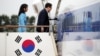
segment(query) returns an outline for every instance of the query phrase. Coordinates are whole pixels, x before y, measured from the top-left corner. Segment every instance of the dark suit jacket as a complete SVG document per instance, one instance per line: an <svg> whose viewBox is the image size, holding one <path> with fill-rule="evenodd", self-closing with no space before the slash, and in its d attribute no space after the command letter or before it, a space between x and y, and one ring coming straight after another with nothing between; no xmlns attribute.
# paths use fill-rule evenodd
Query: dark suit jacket
<svg viewBox="0 0 100 56"><path fill-rule="evenodd" d="M44 9L39 13L37 25L47 25L48 27L49 23L49 19L47 11ZM45 27L44 30L44 32L48 32L49 30L50 29ZM41 28L39 26L37 29L38 32L41 32Z"/></svg>

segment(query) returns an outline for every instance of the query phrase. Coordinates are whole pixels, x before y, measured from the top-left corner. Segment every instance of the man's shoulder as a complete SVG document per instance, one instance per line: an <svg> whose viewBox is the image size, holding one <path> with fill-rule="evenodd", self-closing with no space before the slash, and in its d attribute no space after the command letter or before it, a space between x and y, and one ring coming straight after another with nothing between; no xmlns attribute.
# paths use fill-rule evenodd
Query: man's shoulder
<svg viewBox="0 0 100 56"><path fill-rule="evenodd" d="M46 13L46 10L44 9L39 12L41 13Z"/></svg>

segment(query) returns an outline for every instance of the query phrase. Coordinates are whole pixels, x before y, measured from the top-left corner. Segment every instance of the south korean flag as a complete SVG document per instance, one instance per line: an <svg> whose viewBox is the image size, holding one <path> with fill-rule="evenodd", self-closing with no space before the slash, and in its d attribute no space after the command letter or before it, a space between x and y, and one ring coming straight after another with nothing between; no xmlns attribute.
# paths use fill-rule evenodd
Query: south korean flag
<svg viewBox="0 0 100 56"><path fill-rule="evenodd" d="M52 40L48 33L9 33L7 39L7 56L55 56L55 51L53 47Z"/></svg>

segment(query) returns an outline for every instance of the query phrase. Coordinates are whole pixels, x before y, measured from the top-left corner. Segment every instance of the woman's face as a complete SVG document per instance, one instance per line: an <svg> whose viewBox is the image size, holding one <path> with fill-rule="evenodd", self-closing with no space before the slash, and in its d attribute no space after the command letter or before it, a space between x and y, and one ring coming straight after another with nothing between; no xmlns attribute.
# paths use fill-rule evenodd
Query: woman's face
<svg viewBox="0 0 100 56"><path fill-rule="evenodd" d="M27 12L28 11L28 7L23 9L25 10L23 11Z"/></svg>

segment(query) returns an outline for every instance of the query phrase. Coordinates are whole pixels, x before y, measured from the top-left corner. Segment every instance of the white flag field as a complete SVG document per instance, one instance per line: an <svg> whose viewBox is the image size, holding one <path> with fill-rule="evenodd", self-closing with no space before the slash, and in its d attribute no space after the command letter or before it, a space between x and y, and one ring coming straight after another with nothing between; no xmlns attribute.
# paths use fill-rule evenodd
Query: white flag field
<svg viewBox="0 0 100 56"><path fill-rule="evenodd" d="M0 56L5 56L6 54L6 34L4 33L0 33Z"/></svg>
<svg viewBox="0 0 100 56"><path fill-rule="evenodd" d="M4 42L4 44L2 44L4 46L0 47L0 51L1 49L0 53L1 52L0 55L1 56L56 56L57 55L55 47L55 44L53 40L55 40L48 34L50 33L8 33L7 37L5 33L3 37L2 33L0 34L2 37L2 39L5 38L5 40L2 40L2 43Z"/></svg>

